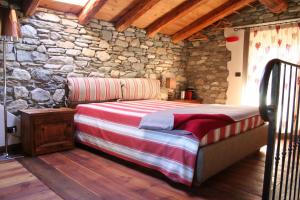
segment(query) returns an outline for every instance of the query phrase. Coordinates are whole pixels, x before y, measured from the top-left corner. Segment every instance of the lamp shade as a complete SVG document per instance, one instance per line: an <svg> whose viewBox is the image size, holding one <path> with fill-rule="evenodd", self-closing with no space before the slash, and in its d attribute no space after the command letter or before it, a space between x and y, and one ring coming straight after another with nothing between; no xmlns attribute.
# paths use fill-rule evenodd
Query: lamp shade
<svg viewBox="0 0 300 200"><path fill-rule="evenodd" d="M166 78L166 88L173 89L177 88L176 87L176 82L175 78Z"/></svg>
<svg viewBox="0 0 300 200"><path fill-rule="evenodd" d="M11 8L2 8L1 11L2 15L1 18L2 16L1 22L2 20L1 27L1 36L12 37L15 39L17 39L21 37L20 27L19 24L17 16L16 10Z"/></svg>

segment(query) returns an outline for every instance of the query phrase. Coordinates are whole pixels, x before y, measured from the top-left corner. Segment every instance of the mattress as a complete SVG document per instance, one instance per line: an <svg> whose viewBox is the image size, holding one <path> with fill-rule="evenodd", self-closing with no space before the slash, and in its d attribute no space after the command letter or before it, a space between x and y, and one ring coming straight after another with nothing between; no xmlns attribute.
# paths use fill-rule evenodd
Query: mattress
<svg viewBox="0 0 300 200"><path fill-rule="evenodd" d="M153 113L170 109L195 106L195 104L165 101L147 100L140 101L110 102L103 103L83 104L77 106L77 110L75 115L76 135L76 141L129 161L158 171L162 173L172 180L178 182L191 186L193 180L197 157L198 149L204 146L215 143L230 137L240 134L263 124L263 122L259 115L252 116L232 124L210 131L200 140L189 133L185 131L175 130L152 130L140 129L139 125L142 118L150 113Z"/></svg>

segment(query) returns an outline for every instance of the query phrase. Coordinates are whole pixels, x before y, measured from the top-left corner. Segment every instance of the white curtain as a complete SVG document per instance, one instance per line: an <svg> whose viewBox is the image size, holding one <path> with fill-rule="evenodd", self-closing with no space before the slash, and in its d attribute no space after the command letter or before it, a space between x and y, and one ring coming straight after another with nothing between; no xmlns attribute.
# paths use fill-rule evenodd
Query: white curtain
<svg viewBox="0 0 300 200"><path fill-rule="evenodd" d="M278 26L255 28L250 31L249 51L248 69L247 76L247 82L243 98L243 103L247 105L259 106L259 86L266 64L272 59L276 58L296 64L300 64L300 24L290 24ZM280 99L278 110L278 119L282 118L282 128L281 133L286 131L290 132L292 119L295 114L292 114L292 108L294 103L294 96L295 98L294 90L295 82L293 81L289 84L289 79L295 80L296 73L296 69L292 68L288 65L286 66L285 77L284 74L284 65L281 65L281 71L280 82L285 84L280 89L280 97L284 89L283 103ZM289 127L285 126L287 122L289 122ZM277 122L277 127L279 127L279 119ZM299 69L297 76L300 76ZM286 112L289 108L289 114ZM298 92L298 85L296 85ZM289 87L291 93L289 94Z"/></svg>
<svg viewBox="0 0 300 200"><path fill-rule="evenodd" d="M284 25L276 26L253 28L250 32L248 65L247 78L247 83L243 95L243 104L249 105L253 105L257 106L259 103L259 87L260 81L264 71L264 67L266 66L267 62L275 58L278 58L292 63L299 64L300 62L300 24L288 24ZM286 72L289 74L289 71ZM286 87L288 88L288 84Z"/></svg>

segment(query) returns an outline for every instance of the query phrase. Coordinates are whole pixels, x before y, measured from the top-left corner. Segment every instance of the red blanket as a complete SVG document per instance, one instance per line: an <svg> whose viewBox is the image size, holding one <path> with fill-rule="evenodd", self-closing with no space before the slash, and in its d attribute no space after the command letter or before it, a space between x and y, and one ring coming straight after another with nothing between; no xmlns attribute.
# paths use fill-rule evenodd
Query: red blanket
<svg viewBox="0 0 300 200"><path fill-rule="evenodd" d="M233 119L226 115L222 114L174 114L174 129L180 130L184 130L190 132L196 137L200 140L210 131L215 129L220 128L233 123L235 122Z"/></svg>

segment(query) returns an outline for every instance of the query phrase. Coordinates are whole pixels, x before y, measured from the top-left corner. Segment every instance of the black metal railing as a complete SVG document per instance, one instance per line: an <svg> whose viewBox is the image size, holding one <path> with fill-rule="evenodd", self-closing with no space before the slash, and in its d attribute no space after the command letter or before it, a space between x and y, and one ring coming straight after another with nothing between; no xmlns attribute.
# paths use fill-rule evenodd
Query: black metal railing
<svg viewBox="0 0 300 200"><path fill-rule="evenodd" d="M299 132L300 126L299 122L300 118L299 114L300 106L300 66L277 59L273 59L267 64L265 70L260 87L260 113L263 119L269 122L268 142L265 165L263 192L263 200L291 199L298 200L300 196L299 188L300 186L300 171L299 167L300 151L300 137Z"/></svg>

